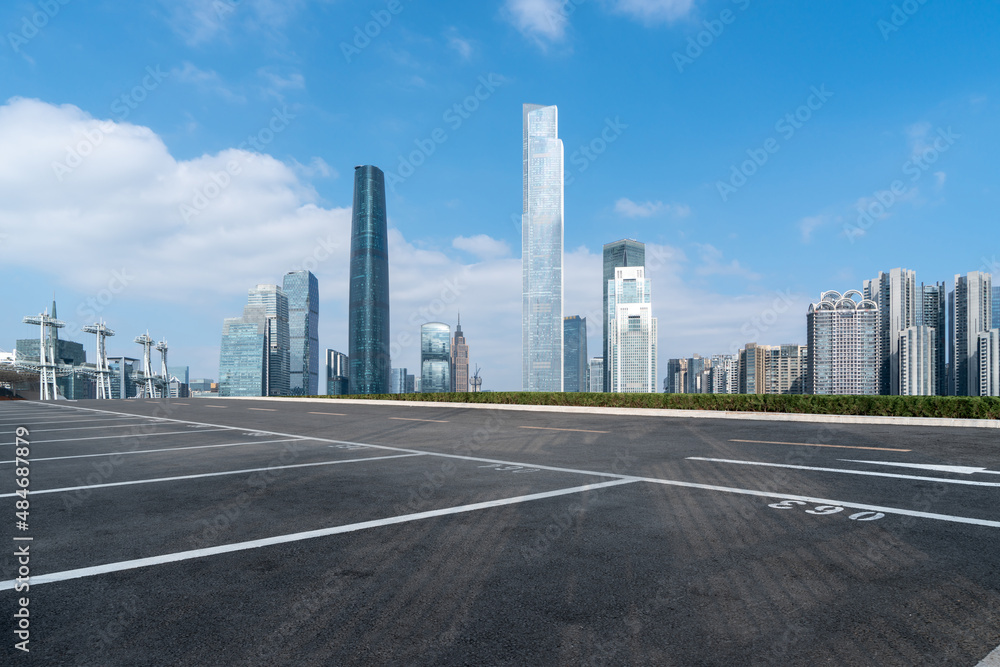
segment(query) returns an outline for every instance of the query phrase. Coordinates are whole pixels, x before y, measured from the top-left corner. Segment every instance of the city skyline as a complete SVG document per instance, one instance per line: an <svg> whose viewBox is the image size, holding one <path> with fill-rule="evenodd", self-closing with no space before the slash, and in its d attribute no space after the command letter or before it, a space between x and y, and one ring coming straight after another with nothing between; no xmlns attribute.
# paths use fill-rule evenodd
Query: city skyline
<svg viewBox="0 0 1000 667"><path fill-rule="evenodd" d="M140 7L91 7L62 12L27 42L1 52L0 133L6 144L0 230L12 315L0 322L0 349L32 334L18 319L58 296L61 318L78 328L103 318L120 331L157 331L171 341L171 355L202 378L216 375L219 317L240 312L245 289L295 267L312 270L324 285L319 342L323 348L346 349L347 268L351 167L365 162L387 170L394 332L411 332L392 362L409 368L418 365L418 323L466 316L463 328L476 343L486 389L519 389L520 377L507 361L519 352L519 240L517 153L509 138L518 131L517 107L536 100L560 106L566 154L565 312L598 317L602 244L625 237L647 242L648 273L666 299L659 308L661 357L687 357L700 350L727 351L754 339L776 344L806 340L801 313L825 288L859 286L883 267L905 266L933 282L996 266L994 246L967 242L990 231L998 193L988 177L999 140L995 127L998 85L982 68L1000 48L967 26L997 24L999 8L925 5L902 26L885 33L878 25L892 16L891 4L851 2L837 7L771 7L725 2L692 3L667 16L584 2L553 23L530 20L532 3L490 2L435 11L402 11L368 47L347 57L340 47L372 18L365 7L295 5L265 17L254 2L225 17L207 18L183 3L163 14ZM0 9L0 18L17 35L25 9L16 3ZM116 39L122 57L112 59L85 46L92 39ZM718 37L704 31L726 8L736 17ZM608 48L616 42L656 56L637 68L629 52ZM880 72L914 70L925 84L885 78ZM136 355L125 339L110 339L109 355ZM941 234L942 225L957 220L968 234ZM699 38L708 43L694 58L686 50ZM615 75L626 66L635 72L633 83ZM41 267L35 258L54 255L61 261ZM718 182L737 188L722 201ZM296 43L297 59L276 56ZM139 35L157 33L164 39L153 45ZM602 347L591 326L588 349ZM768 35L768 50L747 49Z"/></svg>

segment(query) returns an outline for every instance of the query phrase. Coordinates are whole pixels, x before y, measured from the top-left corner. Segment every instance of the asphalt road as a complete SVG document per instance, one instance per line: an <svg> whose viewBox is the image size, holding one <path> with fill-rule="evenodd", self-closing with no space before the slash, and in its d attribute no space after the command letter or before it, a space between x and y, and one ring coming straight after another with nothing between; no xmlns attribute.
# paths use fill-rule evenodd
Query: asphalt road
<svg viewBox="0 0 1000 667"><path fill-rule="evenodd" d="M0 556L3 664L74 665L952 665L975 667L1000 644L1000 447L996 430L691 419L306 402L192 399L176 401L83 401L53 405L0 401L0 504L5 545ZM29 598L28 654L15 648L21 601ZM29 548L30 590L17 592L19 555ZM15 464L15 428L25 426L29 465ZM28 472L28 515L18 517L16 488Z"/></svg>

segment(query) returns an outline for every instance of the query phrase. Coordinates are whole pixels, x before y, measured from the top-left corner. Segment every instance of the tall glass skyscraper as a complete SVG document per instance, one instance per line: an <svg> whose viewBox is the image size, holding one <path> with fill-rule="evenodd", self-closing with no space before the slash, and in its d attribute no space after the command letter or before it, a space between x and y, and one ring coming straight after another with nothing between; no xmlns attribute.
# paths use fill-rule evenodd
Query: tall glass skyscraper
<svg viewBox="0 0 1000 667"><path fill-rule="evenodd" d="M326 395L347 395L349 390L348 369L348 356L335 350L327 349L326 354L326 380L327 384L326 391Z"/></svg>
<svg viewBox="0 0 1000 667"><path fill-rule="evenodd" d="M569 316L564 318L564 392L585 392L590 390L587 381L588 362L587 345L587 320L578 316Z"/></svg>
<svg viewBox="0 0 1000 667"><path fill-rule="evenodd" d="M355 168L350 271L349 319L349 381L351 394L384 394L389 392L391 366L390 347L388 247L384 175L379 168L369 165Z"/></svg>
<svg viewBox="0 0 1000 667"><path fill-rule="evenodd" d="M563 286L564 196L563 143L558 137L558 107L524 104L523 109L523 197L522 230L522 386L525 391L563 391Z"/></svg>
<svg viewBox="0 0 1000 667"><path fill-rule="evenodd" d="M222 339L220 361L220 396L242 396L287 395L289 390L289 358L288 300L283 291L276 285L259 285L249 291L243 318L225 318Z"/></svg>
<svg viewBox="0 0 1000 667"><path fill-rule="evenodd" d="M608 285L609 350L608 355L611 367L611 391L629 393L652 393L657 391L657 320L652 314L650 280L645 277L645 268L641 267L618 267Z"/></svg>
<svg viewBox="0 0 1000 667"><path fill-rule="evenodd" d="M604 244L603 251L603 344L601 355L604 360L604 392L610 391L610 366L608 358L609 326L608 291L609 282L615 279L615 268L620 267L645 266L645 247L644 243L628 239L624 239L612 243Z"/></svg>
<svg viewBox="0 0 1000 667"><path fill-rule="evenodd" d="M288 298L289 312L290 357L289 390L290 395L317 395L319 391L318 290L318 282L316 276L306 269L287 273L283 280L283 290Z"/></svg>
<svg viewBox="0 0 1000 667"><path fill-rule="evenodd" d="M450 350L451 340L450 325L435 322L421 325L421 393L443 393L451 391L451 354Z"/></svg>

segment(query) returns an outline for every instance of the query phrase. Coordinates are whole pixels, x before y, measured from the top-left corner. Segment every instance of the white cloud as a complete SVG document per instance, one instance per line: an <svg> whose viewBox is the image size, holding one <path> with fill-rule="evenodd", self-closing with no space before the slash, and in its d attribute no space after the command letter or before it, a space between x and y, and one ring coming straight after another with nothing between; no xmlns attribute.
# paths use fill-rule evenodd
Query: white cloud
<svg viewBox="0 0 1000 667"><path fill-rule="evenodd" d="M301 167L235 148L189 160L175 159L160 138L148 128L96 119L72 105L57 106L34 100L14 99L0 108L0 238L5 238L3 276L9 281L28 280L44 293L58 288L61 319L90 324L81 310L88 300L107 292L116 272L128 281L100 314L124 336L112 340L117 353L135 354L129 338L149 327L154 337L170 340L172 361L191 366L194 375L215 377L222 318L240 315L247 290L259 283L280 283L284 272L301 267L312 269L320 280L320 347L345 350L347 339L347 306L351 212L349 206L324 208ZM454 238L452 246L476 256L472 261L445 248L427 247L389 226L392 364L416 370L419 363L419 325L430 320L454 323L460 310L471 348L471 361L483 368L484 388L520 389L521 303L521 264L504 241L484 235ZM696 263L675 247L648 244L646 266L653 283L654 308L660 323L660 376L669 357L729 352L733 344L803 341L806 299L791 295L792 305L775 309L776 294L722 295L689 283L686 276L722 274L753 278L752 273L711 246L702 246ZM591 357L601 353L602 262L600 253L582 247L565 253L565 314L588 316ZM60 181L52 167L74 151L89 154ZM46 307L29 295L13 294L7 304L28 314ZM198 192L210 194L199 213L186 220L179 210ZM0 333L9 348L13 339L26 337L21 324L0 323ZM240 171L228 179L221 177L235 163ZM350 202L350 186L344 183L342 201ZM765 314L769 329L753 323Z"/></svg>
<svg viewBox="0 0 1000 667"><path fill-rule="evenodd" d="M459 236L452 241L453 247L467 252L479 258L486 259L505 257L510 254L510 247L506 241L494 239L488 235L480 234L475 236L469 237Z"/></svg>
<svg viewBox="0 0 1000 667"><path fill-rule="evenodd" d="M635 18L645 23L652 23L677 20L689 14L694 4L693 0L611 0L612 11Z"/></svg>
<svg viewBox="0 0 1000 667"><path fill-rule="evenodd" d="M760 279L760 275L742 266L738 260L725 261L722 251L710 244L699 244L694 245L699 251L701 263L696 269L697 274L703 276L735 276L744 278L748 280L755 281Z"/></svg>
<svg viewBox="0 0 1000 667"><path fill-rule="evenodd" d="M828 222L827 216L821 215L804 217L799 223L799 228L802 235L802 241L805 243L809 243L812 239L813 232L824 225Z"/></svg>
<svg viewBox="0 0 1000 667"><path fill-rule="evenodd" d="M459 54L463 60L468 60L472 57L474 49L471 41L462 37L458 32L457 28L451 26L446 33L446 38L448 42L448 46Z"/></svg>
<svg viewBox="0 0 1000 667"><path fill-rule="evenodd" d="M669 213L679 218L683 218L689 216L691 211L690 207L686 205L675 204L671 205L665 204L661 201L648 201L641 203L637 203L627 198L620 198L615 205L615 212L629 218L647 218L662 213Z"/></svg>
<svg viewBox="0 0 1000 667"><path fill-rule="evenodd" d="M260 32L276 34L304 4L304 0L160 0L169 14L167 21L173 30L193 47L226 36L231 25L241 26L251 32Z"/></svg>
<svg viewBox="0 0 1000 667"><path fill-rule="evenodd" d="M239 103L247 102L243 93L238 92L224 82L218 73L213 70L203 70L189 62L185 61L182 67L170 70L170 76L178 82L190 84L203 91L216 94L230 102Z"/></svg>
<svg viewBox="0 0 1000 667"><path fill-rule="evenodd" d="M526 36L535 40L540 44L562 41L565 37L568 19L563 0L506 0L504 12L508 19Z"/></svg>

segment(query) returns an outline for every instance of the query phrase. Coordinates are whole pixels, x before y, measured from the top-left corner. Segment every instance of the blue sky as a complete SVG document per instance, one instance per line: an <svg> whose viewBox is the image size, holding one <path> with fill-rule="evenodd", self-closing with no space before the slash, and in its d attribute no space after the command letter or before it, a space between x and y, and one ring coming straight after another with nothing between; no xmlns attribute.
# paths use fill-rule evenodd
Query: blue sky
<svg viewBox="0 0 1000 667"><path fill-rule="evenodd" d="M217 377L222 318L240 314L249 288L306 265L321 279L321 348L346 349L347 256L353 165L370 163L400 177L389 195L394 366L418 367L415 333L422 321L462 318L474 363L483 367L484 389L518 389L520 384L520 307L521 103L558 104L566 157L566 313L589 316L591 356L600 352L601 244L629 236L651 245L654 308L659 319L661 376L669 357L729 352L742 343L805 342L805 309L823 290L860 288L862 280L899 265L917 271L918 281L933 282L976 269L996 270L1000 84L1000 3L856 1L835 3L663 0L499 0L471 3L227 0L14 2L0 8L0 246L4 259L0 349L36 333L20 319L42 311L56 293L60 317L77 327L103 316L120 334L109 342L112 354L139 354L131 339L146 330L171 344L171 363L191 365L192 377ZM90 335L70 335L92 347Z"/></svg>

